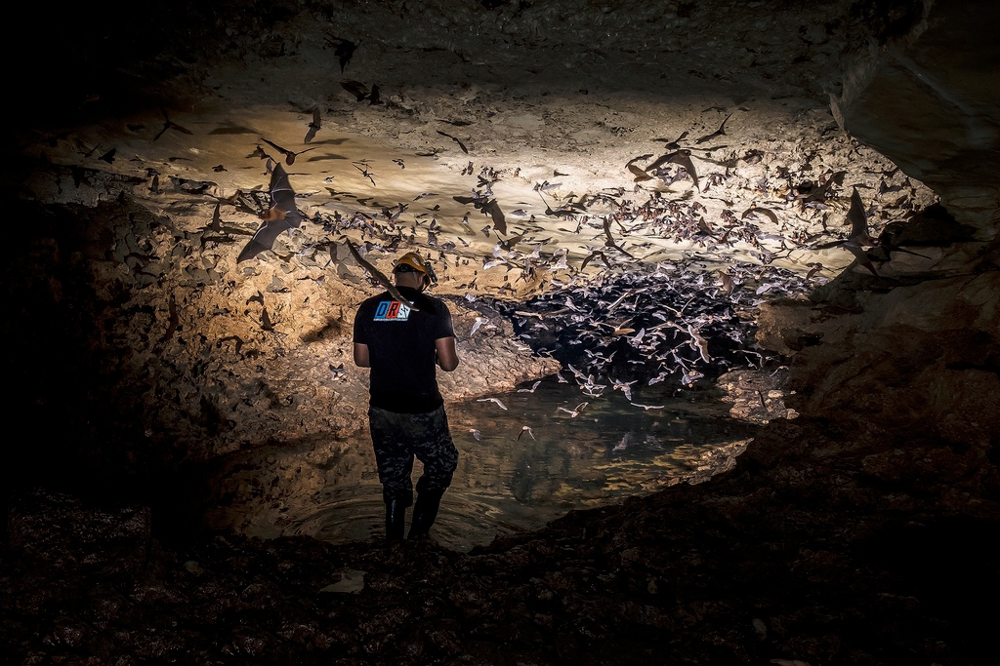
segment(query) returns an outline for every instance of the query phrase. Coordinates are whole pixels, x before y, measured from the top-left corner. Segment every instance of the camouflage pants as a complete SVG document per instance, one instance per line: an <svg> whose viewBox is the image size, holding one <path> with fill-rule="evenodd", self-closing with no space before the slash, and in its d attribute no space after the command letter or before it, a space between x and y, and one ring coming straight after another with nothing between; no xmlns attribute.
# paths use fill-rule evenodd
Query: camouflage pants
<svg viewBox="0 0 1000 666"><path fill-rule="evenodd" d="M416 414L396 413L369 406L370 429L380 480L383 485L383 498L386 503L394 499L403 501L404 506L411 506L413 499L413 485L411 479L414 456L423 464L423 473L417 483L417 491L443 491L450 485L458 460L458 452L452 440L443 405L432 412Z"/></svg>

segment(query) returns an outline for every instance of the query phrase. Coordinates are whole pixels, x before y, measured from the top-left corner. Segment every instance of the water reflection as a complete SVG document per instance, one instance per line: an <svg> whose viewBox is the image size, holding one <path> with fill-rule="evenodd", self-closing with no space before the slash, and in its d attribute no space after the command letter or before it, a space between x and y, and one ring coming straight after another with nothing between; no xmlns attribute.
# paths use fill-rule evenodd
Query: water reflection
<svg viewBox="0 0 1000 666"><path fill-rule="evenodd" d="M577 387L547 377L533 392L524 391L497 395L507 410L492 402L473 401L448 407L452 433L461 456L452 486L444 498L433 534L441 544L461 551L492 540L496 534L535 529L570 510L597 506L659 489L672 479L696 468L700 454L712 447L752 437L753 426L728 419L728 407L712 392L652 387L633 397L633 402L663 407L649 410L634 406L620 391L589 400ZM314 513L298 519L284 533L308 534L334 543L382 536L384 509L372 455L369 470L347 483L331 482L316 500ZM370 441L352 443L352 448L370 450ZM416 462L414 480L421 467Z"/></svg>

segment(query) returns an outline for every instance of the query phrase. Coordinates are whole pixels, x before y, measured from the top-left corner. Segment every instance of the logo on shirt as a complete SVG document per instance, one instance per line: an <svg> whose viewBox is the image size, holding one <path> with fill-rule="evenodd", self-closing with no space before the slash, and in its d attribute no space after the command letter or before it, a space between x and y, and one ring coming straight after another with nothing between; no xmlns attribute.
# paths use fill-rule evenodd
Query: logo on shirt
<svg viewBox="0 0 1000 666"><path fill-rule="evenodd" d="M374 321L407 321L410 313L411 309L399 301L381 301L377 306L374 317Z"/></svg>

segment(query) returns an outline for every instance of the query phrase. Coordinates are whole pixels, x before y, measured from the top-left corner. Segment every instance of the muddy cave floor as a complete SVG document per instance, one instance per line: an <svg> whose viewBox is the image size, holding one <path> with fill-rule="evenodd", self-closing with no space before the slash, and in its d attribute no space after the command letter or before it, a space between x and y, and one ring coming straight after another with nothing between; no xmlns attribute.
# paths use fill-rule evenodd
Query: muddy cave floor
<svg viewBox="0 0 1000 666"><path fill-rule="evenodd" d="M990 614L969 598L992 599L998 590L996 553L990 546L997 521L942 512L939 502L949 488L907 480L903 471L894 483L852 473L866 458L900 459L882 432L877 439L824 422L801 419L772 423L740 458L736 469L699 486L684 486L603 509L572 513L539 532L504 538L462 555L425 540L386 546L375 540L336 547L304 537L263 540L227 534L158 539L154 513L142 506L100 508L67 495L42 490L20 494L10 510L0 569L5 663L473 663L768 663L772 659L797 659L811 664L984 663L991 651ZM956 462L954 450L925 446L938 465Z"/></svg>

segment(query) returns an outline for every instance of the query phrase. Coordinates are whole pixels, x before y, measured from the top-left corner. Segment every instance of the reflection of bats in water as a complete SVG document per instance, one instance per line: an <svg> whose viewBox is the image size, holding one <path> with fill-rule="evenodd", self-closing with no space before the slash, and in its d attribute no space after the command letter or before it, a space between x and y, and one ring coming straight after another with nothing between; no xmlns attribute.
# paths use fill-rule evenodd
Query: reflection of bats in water
<svg viewBox="0 0 1000 666"><path fill-rule="evenodd" d="M270 184L271 208L261 215L264 222L255 235L243 249L237 259L237 263L252 258L261 252L271 249L277 236L284 231L299 226L304 216L295 206L295 192L291 188L287 174L279 163L274 169Z"/></svg>
<svg viewBox="0 0 1000 666"><path fill-rule="evenodd" d="M356 261L380 284L396 299L414 311L419 311L416 307L402 295L393 283L373 265L362 257L351 241L348 238L345 242Z"/></svg>

